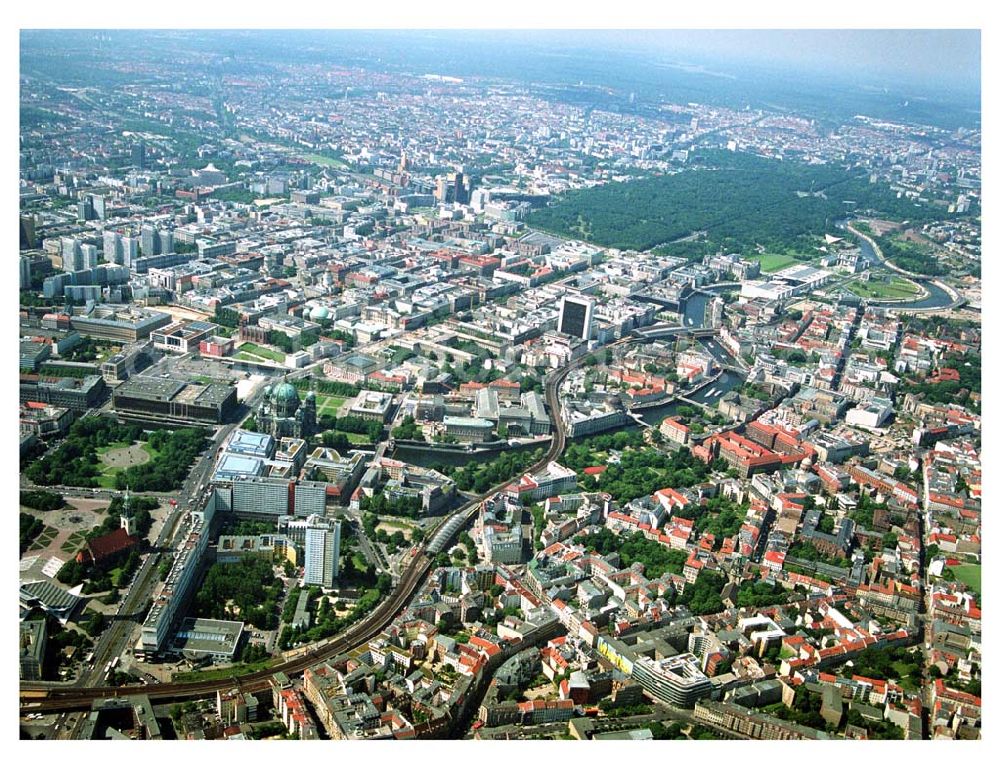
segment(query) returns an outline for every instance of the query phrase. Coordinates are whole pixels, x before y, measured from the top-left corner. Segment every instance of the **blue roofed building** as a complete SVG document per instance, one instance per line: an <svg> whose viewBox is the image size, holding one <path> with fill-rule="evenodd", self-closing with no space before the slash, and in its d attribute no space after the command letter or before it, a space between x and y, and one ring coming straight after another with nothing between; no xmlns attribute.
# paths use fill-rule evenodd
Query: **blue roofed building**
<svg viewBox="0 0 1000 765"><path fill-rule="evenodd" d="M264 460L258 457L248 456L227 452L222 455L217 464L213 477L213 481L219 483L230 483L237 480L242 480L263 475L265 468Z"/></svg>
<svg viewBox="0 0 1000 765"><path fill-rule="evenodd" d="M264 459L270 459L274 454L276 446L275 440L271 435L244 430L235 430L226 448L227 453Z"/></svg>

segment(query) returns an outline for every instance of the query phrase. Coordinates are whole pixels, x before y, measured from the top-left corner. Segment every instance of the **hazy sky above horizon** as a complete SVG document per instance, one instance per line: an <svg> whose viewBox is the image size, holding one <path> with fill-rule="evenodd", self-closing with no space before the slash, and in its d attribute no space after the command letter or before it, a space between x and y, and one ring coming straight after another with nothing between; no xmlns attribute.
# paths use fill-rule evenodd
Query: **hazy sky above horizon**
<svg viewBox="0 0 1000 765"><path fill-rule="evenodd" d="M685 55L695 60L716 59L736 64L741 61L758 66L783 67L851 75L859 80L888 78L898 82L914 82L974 90L980 89L980 30L909 29L885 30L850 29L791 29L787 30L633 30L601 31L577 30L560 34L573 35L580 44L613 42L622 49L640 50L669 59Z"/></svg>
<svg viewBox="0 0 1000 765"><path fill-rule="evenodd" d="M492 28L332 29L320 27L312 29L281 29L217 30L221 35L243 34L285 38L296 35L336 49L343 39L360 37L370 42L373 55L411 61L411 42L417 40L424 54L434 54L434 45L441 45L442 65L454 65L456 55L465 54L465 73L475 69L476 58L516 60L538 56L552 60L571 56L594 64L609 57L646 63L658 67L678 67L733 80L762 81L771 78L788 82L847 84L871 92L887 91L906 92L906 96L954 96L979 99L981 91L981 34L979 29L500 29ZM159 30L211 37L213 29L196 30ZM43 35L60 34L60 30L41 30Z"/></svg>

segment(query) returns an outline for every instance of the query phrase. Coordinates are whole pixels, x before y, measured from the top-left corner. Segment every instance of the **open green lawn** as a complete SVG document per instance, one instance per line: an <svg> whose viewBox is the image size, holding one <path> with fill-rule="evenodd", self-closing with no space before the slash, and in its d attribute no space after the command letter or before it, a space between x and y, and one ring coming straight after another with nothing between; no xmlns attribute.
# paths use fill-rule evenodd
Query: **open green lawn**
<svg viewBox="0 0 1000 765"><path fill-rule="evenodd" d="M119 470L118 468L107 468L95 479L101 488L112 489L116 488L116 477Z"/></svg>
<svg viewBox="0 0 1000 765"><path fill-rule="evenodd" d="M96 449L96 453L99 458L108 452L117 449L125 448L131 446L132 444L125 442L116 442L107 446ZM158 452L146 442L139 442L143 450L153 459L158 456Z"/></svg>
<svg viewBox="0 0 1000 765"><path fill-rule="evenodd" d="M276 659L268 658L260 661L248 664L239 663L227 668L177 673L172 675L172 682L184 683L206 680L217 680L268 668Z"/></svg>
<svg viewBox="0 0 1000 765"><path fill-rule="evenodd" d="M342 161L331 157L313 153L300 155L301 159L323 166L330 166L340 168L346 168L349 166Z"/></svg>
<svg viewBox="0 0 1000 765"><path fill-rule="evenodd" d="M347 399L346 398L318 393L316 393L317 409L317 418L324 415L337 416L338 411Z"/></svg>
<svg viewBox="0 0 1000 765"><path fill-rule="evenodd" d="M900 686L905 690L914 693L919 692L920 687L920 683L918 679L908 672L909 667L899 662L893 662L892 666L897 676L897 680Z"/></svg>
<svg viewBox="0 0 1000 765"><path fill-rule="evenodd" d="M44 527L42 531L30 546L28 551L40 550L46 548L54 540L58 533L58 530L52 527Z"/></svg>
<svg viewBox="0 0 1000 765"><path fill-rule="evenodd" d="M124 469L119 466L115 466L107 464L102 461L100 474L96 479L100 487L104 488L115 489L117 474ZM131 444L123 442L117 442L104 447L100 447L96 451L99 460L103 455L112 450L125 448L130 446ZM159 452L146 442L140 442L141 449L148 455L149 461L153 461L159 456Z"/></svg>
<svg viewBox="0 0 1000 765"><path fill-rule="evenodd" d="M96 453L99 458L108 452L117 449L125 448L131 445L130 443L122 441L118 441L103 447L99 447L96 449Z"/></svg>
<svg viewBox="0 0 1000 765"><path fill-rule="evenodd" d="M343 434L351 444L368 444L372 443L368 438L368 437L362 434L348 432L339 430L335 430L335 432Z"/></svg>
<svg viewBox="0 0 1000 765"><path fill-rule="evenodd" d="M60 547L61 551L68 554L73 555L82 547L85 540L85 535L81 532L74 532L64 542Z"/></svg>
<svg viewBox="0 0 1000 765"><path fill-rule="evenodd" d="M958 581L962 582L975 591L977 595L981 594L981 566L976 564L965 564L952 567Z"/></svg>
<svg viewBox="0 0 1000 765"><path fill-rule="evenodd" d="M239 346L239 350L250 353L265 359L269 359L278 362L284 362L285 354L279 351L272 350L268 348L254 344L254 343L247 342Z"/></svg>
<svg viewBox="0 0 1000 765"><path fill-rule="evenodd" d="M767 273L775 272L800 261L790 255L774 253L767 253L760 255L753 255L749 258L759 260L762 272Z"/></svg>
<svg viewBox="0 0 1000 765"><path fill-rule="evenodd" d="M351 557L354 570L360 572L367 572L369 564L362 554L359 552L354 552Z"/></svg>
<svg viewBox="0 0 1000 765"><path fill-rule="evenodd" d="M920 294L920 288L910 280L897 276L892 276L890 282L878 281L865 282L858 279L847 284L848 289L860 297L879 299L900 299L912 297Z"/></svg>

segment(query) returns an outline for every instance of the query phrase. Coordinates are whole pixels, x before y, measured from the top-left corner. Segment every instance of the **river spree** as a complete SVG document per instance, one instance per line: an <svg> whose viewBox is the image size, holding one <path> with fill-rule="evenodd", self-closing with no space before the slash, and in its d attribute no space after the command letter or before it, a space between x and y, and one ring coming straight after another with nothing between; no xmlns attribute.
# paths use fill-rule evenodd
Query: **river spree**
<svg viewBox="0 0 1000 765"><path fill-rule="evenodd" d="M944 308L950 305L953 301L950 295L929 279L921 279L918 283L930 293L925 298L909 301L882 301L872 300L868 301L868 305L891 307L902 309L931 309ZM857 241L863 254L874 267L884 269L868 241L858 237Z"/></svg>

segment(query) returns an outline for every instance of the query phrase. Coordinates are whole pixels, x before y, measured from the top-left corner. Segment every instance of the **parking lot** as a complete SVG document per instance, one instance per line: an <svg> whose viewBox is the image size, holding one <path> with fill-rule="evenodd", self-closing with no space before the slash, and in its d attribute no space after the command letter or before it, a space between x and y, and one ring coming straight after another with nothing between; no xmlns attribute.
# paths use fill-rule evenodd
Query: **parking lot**
<svg viewBox="0 0 1000 765"><path fill-rule="evenodd" d="M76 725L84 714L83 712L74 712L70 713L53 713L49 714L33 713L21 716L20 722L21 738L29 737L35 739L47 739L68 738Z"/></svg>
<svg viewBox="0 0 1000 765"><path fill-rule="evenodd" d="M166 376L171 379L200 383L217 382L223 384L227 384L245 379L245 372L239 372L234 370L228 365L214 359L192 355L166 356L153 366L143 372L143 375L158 377Z"/></svg>

